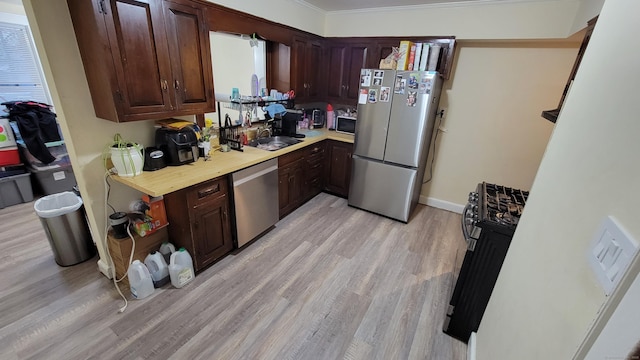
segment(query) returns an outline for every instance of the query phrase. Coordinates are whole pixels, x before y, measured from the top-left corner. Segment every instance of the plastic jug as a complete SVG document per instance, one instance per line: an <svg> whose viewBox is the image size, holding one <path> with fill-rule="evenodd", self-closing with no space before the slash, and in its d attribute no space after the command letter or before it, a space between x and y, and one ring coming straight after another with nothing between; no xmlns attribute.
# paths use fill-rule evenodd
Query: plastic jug
<svg viewBox="0 0 640 360"><path fill-rule="evenodd" d="M159 249L159 251L163 256L165 260L165 263L169 264L171 255L173 253L176 251L174 245L169 242L165 242L163 243L162 243Z"/></svg>
<svg viewBox="0 0 640 360"><path fill-rule="evenodd" d="M154 290L153 282L150 274L147 268L143 263L138 260L134 260L132 264L129 267L128 271L128 275L130 286L130 290L134 298L138 299L142 299L152 294Z"/></svg>
<svg viewBox="0 0 640 360"><path fill-rule="evenodd" d="M172 285L177 288L180 288L192 281L195 277L192 258L185 248L181 248L172 254L171 255L171 259L169 267L169 272Z"/></svg>
<svg viewBox="0 0 640 360"><path fill-rule="evenodd" d="M166 284L170 281L168 266L162 254L158 252L154 251L145 257L144 263L148 269L152 279L154 287L158 288Z"/></svg>

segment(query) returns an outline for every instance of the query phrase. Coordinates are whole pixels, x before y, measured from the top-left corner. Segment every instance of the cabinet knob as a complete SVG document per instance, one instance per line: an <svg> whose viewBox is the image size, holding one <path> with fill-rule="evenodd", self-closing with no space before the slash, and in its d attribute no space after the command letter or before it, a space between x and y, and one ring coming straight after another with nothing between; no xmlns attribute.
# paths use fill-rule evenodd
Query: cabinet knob
<svg viewBox="0 0 640 360"><path fill-rule="evenodd" d="M161 86L162 90L166 91L168 88L168 84L167 80L163 80L165 79L161 80Z"/></svg>
<svg viewBox="0 0 640 360"><path fill-rule="evenodd" d="M177 90L179 90L180 86L180 84L178 80L175 80L174 83L174 88Z"/></svg>

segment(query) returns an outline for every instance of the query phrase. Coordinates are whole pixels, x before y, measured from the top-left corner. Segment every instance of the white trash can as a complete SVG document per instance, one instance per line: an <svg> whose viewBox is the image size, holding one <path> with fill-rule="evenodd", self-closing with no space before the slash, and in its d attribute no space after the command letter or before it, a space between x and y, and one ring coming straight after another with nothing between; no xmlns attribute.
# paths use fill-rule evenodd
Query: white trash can
<svg viewBox="0 0 640 360"><path fill-rule="evenodd" d="M84 212L83 201L79 196L72 192L62 192L42 197L34 203L34 210L39 217L48 239L53 252L56 263L61 266L71 266L85 261L93 257L97 251L92 241Z"/></svg>

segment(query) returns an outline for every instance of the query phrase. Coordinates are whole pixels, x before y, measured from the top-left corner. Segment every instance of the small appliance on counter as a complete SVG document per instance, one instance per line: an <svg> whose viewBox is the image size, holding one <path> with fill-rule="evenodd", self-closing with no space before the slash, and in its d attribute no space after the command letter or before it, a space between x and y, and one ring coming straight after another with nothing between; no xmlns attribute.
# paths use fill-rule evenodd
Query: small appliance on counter
<svg viewBox="0 0 640 360"><path fill-rule="evenodd" d="M191 163L197 160L199 151L197 137L195 132L191 127L186 127L178 130L163 127L156 129L156 147L163 152L166 165L175 166Z"/></svg>
<svg viewBox="0 0 640 360"><path fill-rule="evenodd" d="M297 126L298 122L302 120L304 113L299 110L288 110L283 114L276 114L274 120L273 124L273 128L274 136L280 135L281 136L286 136L298 138L303 138L306 136L303 134L297 134Z"/></svg>
<svg viewBox="0 0 640 360"><path fill-rule="evenodd" d="M146 171L153 171L161 169L166 167L165 156L163 151L155 147L146 147L145 150L145 154L143 170Z"/></svg>
<svg viewBox="0 0 640 360"><path fill-rule="evenodd" d="M313 124L314 129L315 128L320 128L324 127L325 123L326 115L326 111L318 108L314 108L312 109L305 109L305 114L310 123Z"/></svg>

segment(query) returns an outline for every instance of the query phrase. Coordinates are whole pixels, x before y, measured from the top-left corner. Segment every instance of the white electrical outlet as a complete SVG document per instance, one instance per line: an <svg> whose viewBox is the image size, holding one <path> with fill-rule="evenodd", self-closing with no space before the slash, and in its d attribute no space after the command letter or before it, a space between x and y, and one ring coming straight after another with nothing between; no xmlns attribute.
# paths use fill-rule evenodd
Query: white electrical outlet
<svg viewBox="0 0 640 360"><path fill-rule="evenodd" d="M608 216L603 222L595 235L588 255L590 264L605 292L608 297L611 293L626 271L631 261L638 250L638 244L628 233L612 216Z"/></svg>

